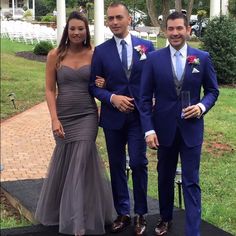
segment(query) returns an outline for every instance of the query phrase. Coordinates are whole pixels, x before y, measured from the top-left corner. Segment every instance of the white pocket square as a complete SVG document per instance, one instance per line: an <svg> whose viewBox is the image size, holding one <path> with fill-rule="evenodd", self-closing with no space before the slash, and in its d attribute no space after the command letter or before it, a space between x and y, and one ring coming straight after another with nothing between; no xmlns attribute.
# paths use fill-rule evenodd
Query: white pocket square
<svg viewBox="0 0 236 236"><path fill-rule="evenodd" d="M200 71L198 69L194 68L193 67L192 73L199 73Z"/></svg>
<svg viewBox="0 0 236 236"><path fill-rule="evenodd" d="M140 60L145 60L147 57L145 53L143 53L140 58Z"/></svg>

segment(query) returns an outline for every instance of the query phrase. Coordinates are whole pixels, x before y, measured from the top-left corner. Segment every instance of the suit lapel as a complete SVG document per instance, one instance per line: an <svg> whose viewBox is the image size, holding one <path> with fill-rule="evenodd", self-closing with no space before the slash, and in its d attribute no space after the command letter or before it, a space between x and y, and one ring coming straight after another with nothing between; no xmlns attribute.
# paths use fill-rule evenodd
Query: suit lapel
<svg viewBox="0 0 236 236"><path fill-rule="evenodd" d="M114 36L111 40L111 47L109 47L109 51L107 53L111 54L113 59L114 59L114 65L118 66L119 65L121 69L122 73L124 73L124 74L127 78L127 73L123 67L119 54L117 49L116 42L114 38Z"/></svg>
<svg viewBox="0 0 236 236"><path fill-rule="evenodd" d="M138 52L133 48L136 46L140 45L140 43L139 39L131 35L132 44L133 50L132 60L132 64L134 64L136 62L140 59L140 55L139 52Z"/></svg>
<svg viewBox="0 0 236 236"><path fill-rule="evenodd" d="M121 68L123 69L123 68L120 58L117 48L115 38L114 40L114 36L111 40L111 47L107 47L109 48L107 52L104 53L108 53L111 54L111 58L113 58L115 66L116 65L120 65Z"/></svg>
<svg viewBox="0 0 236 236"><path fill-rule="evenodd" d="M187 59L186 57L185 72L183 83L183 85L186 83L186 79L187 81L190 77L191 79L192 73L192 66L188 64ZM187 46L187 57L191 55L194 55L195 54L193 50L190 46Z"/></svg>
<svg viewBox="0 0 236 236"><path fill-rule="evenodd" d="M186 70L186 76L189 76L187 77L191 76L192 71L190 70L192 69L190 65L188 64L187 59L186 57L186 66L185 64ZM188 46L187 49L187 57L194 54L194 53L191 47Z"/></svg>
<svg viewBox="0 0 236 236"><path fill-rule="evenodd" d="M132 56L131 71L130 75L130 79L132 79L135 66L136 66L140 59L140 55L141 56L139 52L135 49L134 48L134 47L142 44L140 40L138 40L140 39L136 37L132 35L131 34L132 45L132 49L133 51Z"/></svg>

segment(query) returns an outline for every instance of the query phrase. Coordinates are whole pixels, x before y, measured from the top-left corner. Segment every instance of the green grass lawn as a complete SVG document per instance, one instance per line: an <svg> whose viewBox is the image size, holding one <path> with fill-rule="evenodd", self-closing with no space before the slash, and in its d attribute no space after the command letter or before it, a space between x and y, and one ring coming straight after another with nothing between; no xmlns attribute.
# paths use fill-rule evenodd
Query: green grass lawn
<svg viewBox="0 0 236 236"><path fill-rule="evenodd" d="M1 229L8 228L12 228L18 226L16 227L26 226L32 224L22 215L17 213L17 210L14 211L16 212L9 212L8 208L1 202L0 207L0 221Z"/></svg>
<svg viewBox="0 0 236 236"><path fill-rule="evenodd" d="M236 152L236 130L234 127L236 123L236 88L220 87L220 95L216 105L205 117L205 138L202 155L201 168L202 206L203 204L202 215L203 219L235 235L236 235L236 187L235 183L236 177ZM5 39L1 39L1 119L5 119L30 107L44 100L44 77L45 63L37 62L14 56L14 52L32 50L32 46L14 42ZM149 168L149 174L148 195L157 199L157 191L156 152L148 150ZM102 130L100 128L97 140L98 148L108 168L106 149ZM12 104L9 100L8 94L12 92L16 93L16 101L17 109L15 110ZM160 38L158 44L158 48L165 46L165 38ZM190 45L199 46L199 42L191 42ZM17 221L11 225L17 227ZM0 222L4 225L4 219ZM179 206L177 200L175 205Z"/></svg>
<svg viewBox="0 0 236 236"><path fill-rule="evenodd" d="M21 43L12 42L5 39L1 39L1 120L9 117L23 111L44 100L45 86L44 87L45 67L45 63L32 61L19 57L15 57L15 52L22 51L32 51L33 48L32 45L28 45ZM14 107L8 96L10 93L14 93L16 97L15 99L16 109Z"/></svg>

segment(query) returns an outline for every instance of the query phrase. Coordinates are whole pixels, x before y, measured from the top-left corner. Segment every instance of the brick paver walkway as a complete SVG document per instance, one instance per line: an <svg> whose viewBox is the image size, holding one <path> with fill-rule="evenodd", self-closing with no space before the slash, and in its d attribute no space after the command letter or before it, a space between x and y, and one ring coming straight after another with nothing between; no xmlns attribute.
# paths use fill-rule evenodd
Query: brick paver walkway
<svg viewBox="0 0 236 236"><path fill-rule="evenodd" d="M5 169L1 173L1 181L31 179L36 179L45 177L45 176L55 143L51 131L51 124L46 102L43 102L26 111L11 118L1 123L1 163Z"/></svg>

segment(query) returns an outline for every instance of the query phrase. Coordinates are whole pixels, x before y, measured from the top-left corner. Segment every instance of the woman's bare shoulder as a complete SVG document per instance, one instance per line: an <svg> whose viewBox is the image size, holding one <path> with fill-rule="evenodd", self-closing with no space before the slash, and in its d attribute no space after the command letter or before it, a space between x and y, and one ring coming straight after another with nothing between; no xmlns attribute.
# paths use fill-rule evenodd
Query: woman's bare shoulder
<svg viewBox="0 0 236 236"><path fill-rule="evenodd" d="M56 62L58 54L58 50L59 49L55 48L51 50L50 50L47 56L47 62Z"/></svg>
<svg viewBox="0 0 236 236"><path fill-rule="evenodd" d="M95 50L91 49L88 51L88 54L91 58L93 55L94 51Z"/></svg>
<svg viewBox="0 0 236 236"><path fill-rule="evenodd" d="M51 58L55 57L56 58L58 54L58 48L53 48L53 49L49 51L48 56L49 57L53 57Z"/></svg>

